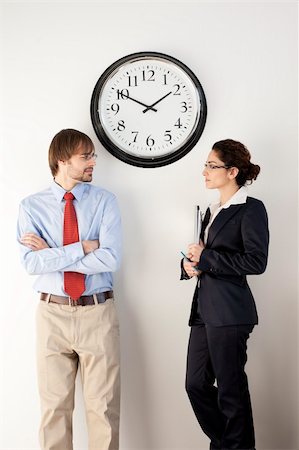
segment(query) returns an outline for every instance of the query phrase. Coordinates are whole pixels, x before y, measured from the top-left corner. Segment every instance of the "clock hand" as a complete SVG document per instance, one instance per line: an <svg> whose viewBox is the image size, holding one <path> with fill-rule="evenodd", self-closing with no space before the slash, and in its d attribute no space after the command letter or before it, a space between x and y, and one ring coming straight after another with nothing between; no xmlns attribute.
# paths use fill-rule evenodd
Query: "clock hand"
<svg viewBox="0 0 299 450"><path fill-rule="evenodd" d="M143 109L143 113L145 113L154 106L160 102L165 98L171 94L173 92L171 91L169 92L161 98L152 104L153 105L147 106L147 107L144 111Z"/></svg>
<svg viewBox="0 0 299 450"><path fill-rule="evenodd" d="M131 100L141 105L146 107L146 110L150 110L149 109L154 111L157 112L157 109L156 109L152 107L154 105L149 106L141 102L140 101L133 98L128 95L124 95L123 93L123 97L127 97L126 98Z"/></svg>

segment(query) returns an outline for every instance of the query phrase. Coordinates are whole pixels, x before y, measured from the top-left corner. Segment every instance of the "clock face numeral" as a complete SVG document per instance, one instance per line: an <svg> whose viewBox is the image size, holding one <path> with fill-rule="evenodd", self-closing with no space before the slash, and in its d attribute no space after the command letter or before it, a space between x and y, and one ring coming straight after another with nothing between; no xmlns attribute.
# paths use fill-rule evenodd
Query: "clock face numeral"
<svg viewBox="0 0 299 450"><path fill-rule="evenodd" d="M149 135L146 140L146 145L149 147L153 147L155 143L154 139L150 136L152 135Z"/></svg>
<svg viewBox="0 0 299 450"><path fill-rule="evenodd" d="M139 132L137 131L133 131L130 133L135 134L133 141L133 143L136 143L137 137Z"/></svg>
<svg viewBox="0 0 299 450"><path fill-rule="evenodd" d="M181 106L182 105L180 110L182 113L186 113L188 111L187 102L183 101L185 102L181 102Z"/></svg>
<svg viewBox="0 0 299 450"><path fill-rule="evenodd" d="M118 123L117 130L120 131L124 131L125 129L126 128L123 120L120 120Z"/></svg>
<svg viewBox="0 0 299 450"><path fill-rule="evenodd" d="M129 75L128 78L128 85L129 87L134 86L138 86L137 77L136 75L134 76Z"/></svg>
<svg viewBox="0 0 299 450"><path fill-rule="evenodd" d="M173 95L181 95L180 89L181 91L181 86L178 84L176 84L173 86L175 90L174 89Z"/></svg>
<svg viewBox="0 0 299 450"><path fill-rule="evenodd" d="M129 96L129 92L128 89L123 89L121 90L117 89L117 100L127 100Z"/></svg>
<svg viewBox="0 0 299 450"><path fill-rule="evenodd" d="M166 130L164 134L165 140L168 142L172 140L172 137L170 133L171 133L171 130Z"/></svg>
<svg viewBox="0 0 299 450"><path fill-rule="evenodd" d="M180 129L183 125L182 126L181 121L179 117L178 119L174 125L176 127Z"/></svg>
<svg viewBox="0 0 299 450"><path fill-rule="evenodd" d="M186 154L199 138L204 126L206 118L206 109L205 98L200 83L192 72L182 63L168 56L153 52L130 55L118 61L106 70L99 80L94 91L92 101L92 120L97 135L107 148L116 156L132 164L149 166L164 165Z"/></svg>
<svg viewBox="0 0 299 450"><path fill-rule="evenodd" d="M110 109L114 112L115 116L119 111L120 107L119 108L119 104L115 103L113 103L110 108L112 108Z"/></svg>
<svg viewBox="0 0 299 450"><path fill-rule="evenodd" d="M142 73L142 80L145 81L153 81L154 83L155 79L155 71L153 70L146 70L148 71L143 70Z"/></svg>

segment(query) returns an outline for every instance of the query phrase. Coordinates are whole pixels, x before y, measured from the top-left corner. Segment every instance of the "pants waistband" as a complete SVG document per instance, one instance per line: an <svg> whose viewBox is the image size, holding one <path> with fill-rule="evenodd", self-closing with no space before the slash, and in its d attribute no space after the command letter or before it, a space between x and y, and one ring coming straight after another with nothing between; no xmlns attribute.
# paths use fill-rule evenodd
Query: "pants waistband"
<svg viewBox="0 0 299 450"><path fill-rule="evenodd" d="M78 306L83 306L92 305L100 303L104 303L108 298L113 298L113 291L105 291L107 292L97 293L92 295L82 296L75 300L69 297L61 296L45 293L41 293L40 300L45 301L49 303L55 303L63 305Z"/></svg>

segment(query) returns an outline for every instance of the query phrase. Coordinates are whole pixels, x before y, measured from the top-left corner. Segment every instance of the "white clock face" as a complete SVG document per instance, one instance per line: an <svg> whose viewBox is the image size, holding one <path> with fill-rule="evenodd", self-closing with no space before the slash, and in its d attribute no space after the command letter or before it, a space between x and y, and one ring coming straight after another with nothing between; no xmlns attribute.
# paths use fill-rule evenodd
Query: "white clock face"
<svg viewBox="0 0 299 450"><path fill-rule="evenodd" d="M120 149L131 155L147 159L152 159L173 153L184 145L197 126L200 115L201 104L197 88L188 74L174 63L157 58L140 58L124 64L111 73L109 77L103 85L99 97L98 112L100 121L105 132L109 139Z"/></svg>
<svg viewBox="0 0 299 450"><path fill-rule="evenodd" d="M158 52L138 52L124 57L116 61L106 69L97 82L94 89L91 100L91 117L93 126L98 138L106 149L117 158L129 164L141 167L157 167L169 164L183 157L194 147L201 135L205 126L207 111L205 95L201 85L194 73L184 64L175 58Z"/></svg>

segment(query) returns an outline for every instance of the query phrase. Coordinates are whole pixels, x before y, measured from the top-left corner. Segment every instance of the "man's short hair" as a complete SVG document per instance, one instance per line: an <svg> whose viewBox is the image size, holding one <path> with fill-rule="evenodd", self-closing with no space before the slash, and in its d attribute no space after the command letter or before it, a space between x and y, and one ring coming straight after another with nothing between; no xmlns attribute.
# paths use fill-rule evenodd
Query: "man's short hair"
<svg viewBox="0 0 299 450"><path fill-rule="evenodd" d="M53 176L57 175L58 169L58 161L66 161L70 159L73 155L77 153L79 147L83 147L86 153L90 153L94 152L94 145L90 138L85 134L79 131L72 129L63 129L55 135L50 145L49 150L48 156L50 169Z"/></svg>

